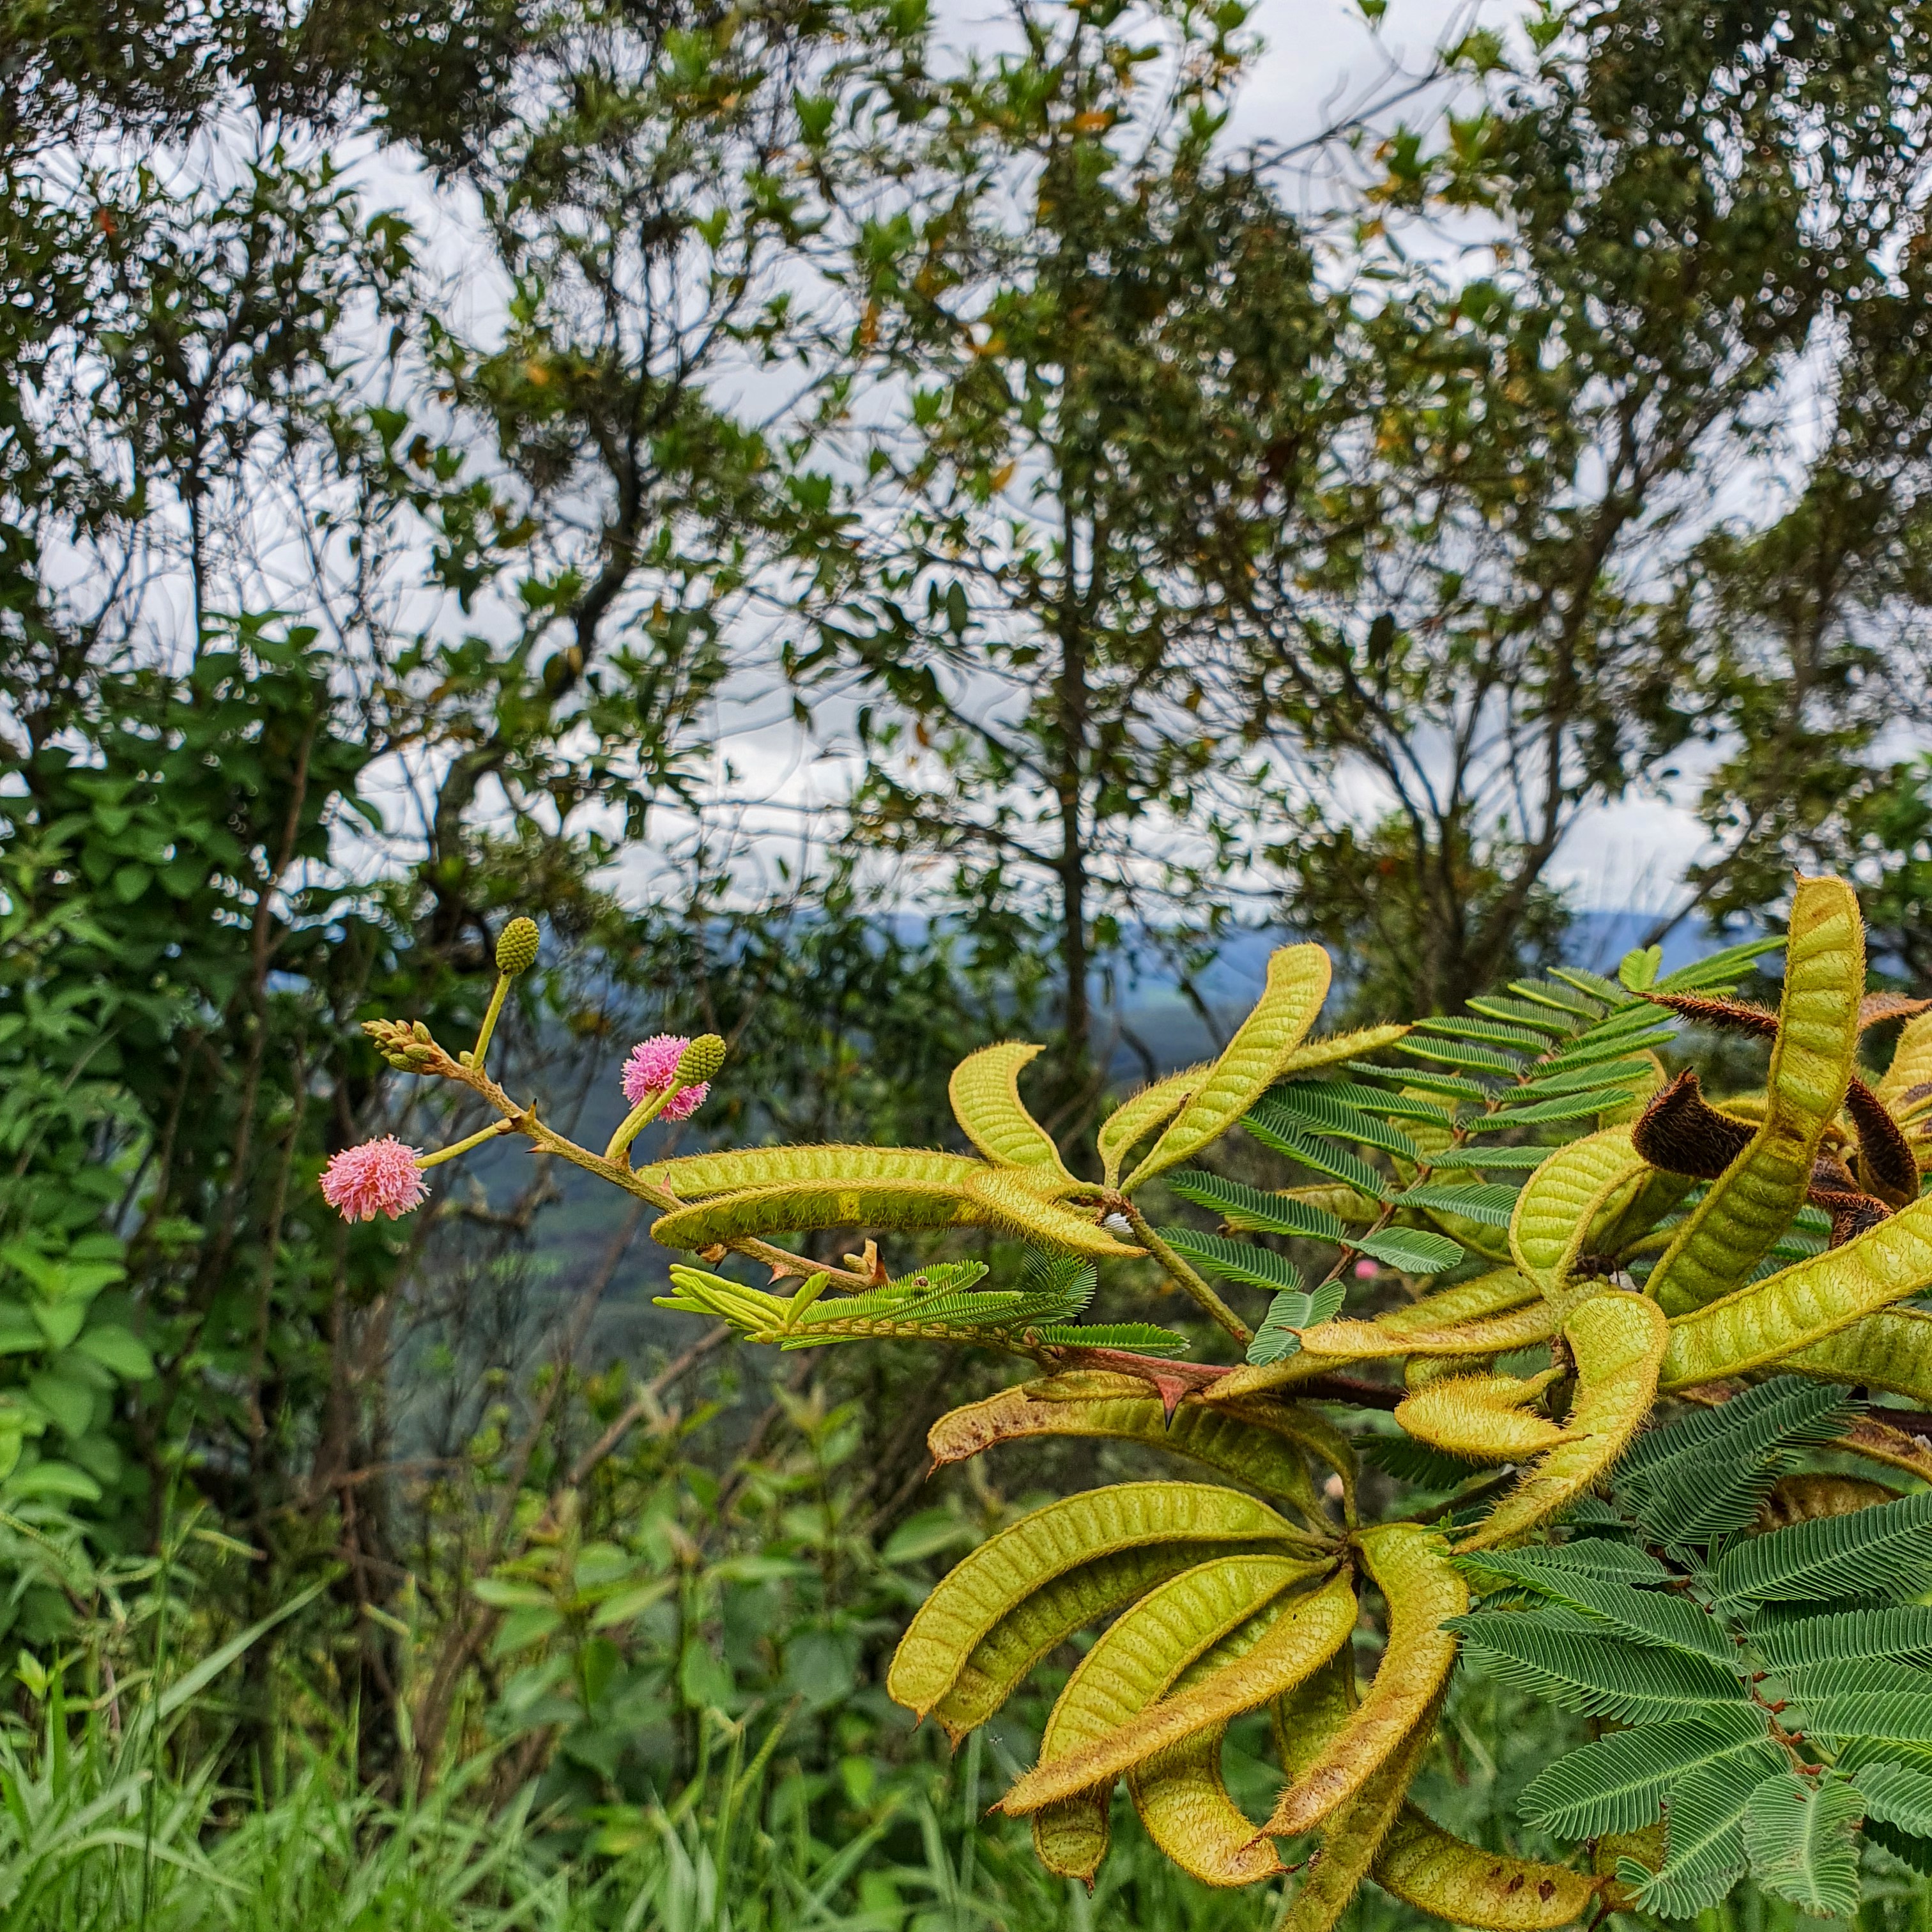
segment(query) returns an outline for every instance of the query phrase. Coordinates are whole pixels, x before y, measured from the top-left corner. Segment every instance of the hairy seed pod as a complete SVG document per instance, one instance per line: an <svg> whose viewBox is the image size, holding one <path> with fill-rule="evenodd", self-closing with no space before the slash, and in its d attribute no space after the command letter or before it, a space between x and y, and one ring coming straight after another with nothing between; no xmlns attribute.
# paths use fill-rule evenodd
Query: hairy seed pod
<svg viewBox="0 0 1932 1932"><path fill-rule="evenodd" d="M1200 1462L1272 1496L1286 1499L1312 1520L1322 1518L1320 1500L1298 1445L1309 1430L1292 1429L1301 1414L1312 1429L1321 1418L1283 1406L1275 1411L1255 1410L1256 1421L1194 1402L1183 1402L1169 1420L1162 1400L1139 1378L1084 1371L1012 1387L942 1417L928 1432L928 1447L937 1466L964 1460L1001 1442L1049 1435L1133 1440Z"/></svg>
<svg viewBox="0 0 1932 1932"><path fill-rule="evenodd" d="M1920 1180L1916 1157L1902 1128L1880 1098L1862 1080L1854 1077L1848 1084L1846 1106L1856 1126L1859 1147L1858 1172L1864 1186L1894 1208L1906 1204L1918 1196Z"/></svg>
<svg viewBox="0 0 1932 1932"><path fill-rule="evenodd" d="M1278 1932L1330 1932L1370 1869L1402 1808L1432 1736L1442 1702L1439 1696L1394 1753L1384 1762L1353 1800L1335 1812L1326 1822L1318 1853L1310 1862L1302 1886L1288 1912L1279 1922Z"/></svg>
<svg viewBox="0 0 1932 1932"><path fill-rule="evenodd" d="M941 1185L962 1185L982 1165L967 1156L917 1149L880 1148L829 1144L761 1148L685 1156L655 1163L638 1171L643 1182L689 1203L752 1190L792 1185L862 1183L874 1180L926 1181Z"/></svg>
<svg viewBox="0 0 1932 1932"><path fill-rule="evenodd" d="M1490 1462L1526 1460L1569 1438L1565 1430L1528 1408L1550 1386L1557 1371L1526 1380L1502 1375L1469 1375L1438 1381L1408 1396L1395 1410L1396 1421L1410 1435L1455 1456Z"/></svg>
<svg viewBox="0 0 1932 1932"><path fill-rule="evenodd" d="M1283 1869L1270 1842L1256 1835L1256 1827L1228 1795L1221 1769L1226 1722L1208 1727L1156 1753L1126 1774L1130 1798L1151 1841L1172 1861L1201 1882L1222 1888L1249 1886L1281 1875ZM1232 1633L1186 1669L1173 1687L1178 1694L1189 1690L1244 1656L1268 1628L1266 1620L1257 1617Z"/></svg>
<svg viewBox="0 0 1932 1932"><path fill-rule="evenodd" d="M1116 1184L1124 1156L1158 1126L1172 1118L1196 1091L1210 1070L1211 1063L1202 1063L1180 1070L1130 1095L1099 1127L1096 1144L1102 1160L1104 1178L1109 1187Z"/></svg>
<svg viewBox="0 0 1932 1932"><path fill-rule="evenodd" d="M1662 1376L1663 1387L1675 1390L1730 1378L1785 1360L1894 1303L1932 1288L1932 1196L1913 1203L1844 1244L1798 1262L1715 1302L1680 1316L1672 1323Z"/></svg>
<svg viewBox="0 0 1932 1932"><path fill-rule="evenodd" d="M495 949L496 963L500 973L510 976L519 976L533 966L538 956L541 935L533 920L520 916L510 920L500 935Z"/></svg>
<svg viewBox="0 0 1932 1932"><path fill-rule="evenodd" d="M1306 944L1278 948L1270 956L1262 997L1153 1148L1120 1185L1125 1192L1190 1157L1229 1128L1286 1070L1289 1058L1304 1037L1324 1001L1333 973L1328 954L1319 945Z"/></svg>
<svg viewBox="0 0 1932 1932"><path fill-rule="evenodd" d="M652 1226L652 1238L665 1246L698 1250L714 1244L784 1232L840 1227L916 1229L965 1226L985 1226L1047 1248L1100 1258L1138 1258L1142 1250L1119 1240L1086 1214L1048 1201L1012 1174L981 1167L961 1182L950 1184L908 1180L800 1184L757 1188L725 1195L663 1215Z"/></svg>
<svg viewBox="0 0 1932 1932"><path fill-rule="evenodd" d="M1589 1908L1599 1888L1597 1882L1568 1868L1488 1851L1454 1837L1411 1804L1404 1804L1373 1863L1371 1874L1379 1886L1406 1904L1454 1924L1486 1929L1486 1932L1543 1932L1572 1924Z"/></svg>
<svg viewBox="0 0 1932 1932"><path fill-rule="evenodd" d="M951 1076L948 1092L954 1115L970 1142L995 1166L1037 1172L1055 1184L1072 1184L1053 1139L1028 1111L1019 1096L1017 1078L1021 1070L1045 1049L1038 1045L1009 1042L982 1048L961 1062Z"/></svg>
<svg viewBox="0 0 1932 1932"><path fill-rule="evenodd" d="M1534 1172L1519 1196L1509 1230L1516 1265L1562 1314L1592 1289L1575 1280L1583 1256L1616 1250L1626 1230L1647 1226L1690 1188L1688 1179L1658 1174L1636 1151L1629 1128L1602 1130L1558 1150Z"/></svg>
<svg viewBox="0 0 1932 1932"><path fill-rule="evenodd" d="M1082 1564L1033 1592L1004 1614L973 1647L955 1682L931 1710L953 1744L998 1712L1045 1656L1072 1636L1200 1562L1204 1546L1196 1542L1177 1542L1131 1550ZM1268 1554L1266 1546L1235 1546L1228 1554Z"/></svg>
<svg viewBox="0 0 1932 1932"><path fill-rule="evenodd" d="M1203 1484L1152 1483L1118 1485L1060 1499L1011 1525L970 1552L938 1585L912 1620L896 1652L886 1680L890 1695L922 1718L958 1678L975 1648L1006 1613L1047 1582L1084 1563L1136 1547L1178 1543L1196 1545L1202 1558L1211 1556L1215 1545L1304 1540L1286 1520L1262 1502L1231 1490Z"/></svg>
<svg viewBox="0 0 1932 1932"><path fill-rule="evenodd" d="M1024 1815L1111 1783L1128 1768L1193 1733L1262 1706L1306 1678L1341 1648L1353 1628L1357 1612L1356 1599L1346 1575L1338 1574L1318 1588L1289 1603L1263 1636L1240 1659L1184 1694L1164 1698L1083 1749L1034 1767L1006 1793L998 1808L1010 1815Z"/></svg>
<svg viewBox="0 0 1932 1932"><path fill-rule="evenodd" d="M1844 880L1801 878L1792 905L1778 1028L1771 1058L1766 1116L1744 1151L1714 1180L1660 1258L1646 1287L1669 1314L1676 1315L1716 1301L1738 1288L1790 1224L1811 1185L1812 1168L1826 1132L1844 1106L1854 1067L1865 967L1863 926L1856 896Z"/></svg>
<svg viewBox="0 0 1932 1932"><path fill-rule="evenodd" d="M1442 1382L1488 1374L1494 1370L1497 1356L1493 1353L1480 1354L1444 1355L1418 1355L1404 1363L1403 1377L1405 1388L1413 1394Z"/></svg>
<svg viewBox="0 0 1932 1932"><path fill-rule="evenodd" d="M1893 1306L1864 1316L1825 1340L1798 1349L1782 1359L1780 1365L1822 1379L1904 1396L1923 1406L1932 1406L1932 1312Z"/></svg>
<svg viewBox="0 0 1932 1932"><path fill-rule="evenodd" d="M1042 1737L1037 1772L1088 1753L1132 1722L1172 1688L1189 1665L1266 1612L1293 1585L1305 1580L1310 1567L1274 1557L1225 1557L1197 1566L1156 1588L1121 1616L1082 1660L1053 1707ZM1133 1760L1117 1763L1104 1779L1068 1790L1038 1813L1034 1826L1035 1849L1042 1863L1059 1875L1090 1880L1107 1848L1108 1801L1115 1779Z"/></svg>
<svg viewBox="0 0 1932 1932"><path fill-rule="evenodd" d="M1570 1438L1548 1450L1458 1547L1464 1551L1502 1547L1552 1517L1608 1472L1652 1408L1670 1330L1657 1305L1640 1296L1610 1291L1584 1301L1567 1319L1564 1331L1576 1366L1576 1392L1566 1425Z"/></svg>
<svg viewBox="0 0 1932 1932"><path fill-rule="evenodd" d="M1388 1636L1376 1677L1352 1718L1281 1794L1264 1829L1270 1836L1295 1834L1312 1828L1355 1796L1434 1708L1455 1660L1456 1642L1441 1625L1467 1610L1469 1590L1440 1534L1415 1525L1391 1524L1362 1533L1360 1544L1365 1565L1383 1593L1388 1610Z"/></svg>
<svg viewBox="0 0 1932 1932"><path fill-rule="evenodd" d="M1356 1360L1408 1355L1453 1357L1507 1352L1549 1340L1556 1331L1556 1312L1547 1303L1538 1301L1505 1314L1447 1328L1420 1328L1392 1321L1336 1320L1302 1332L1302 1349L1312 1356ZM1412 1316L1414 1307L1398 1312Z"/></svg>
<svg viewBox="0 0 1932 1932"><path fill-rule="evenodd" d="M1795 1473L1779 1478L1768 1494L1752 1528L1760 1534L1802 1522L1853 1514L1874 1505L1898 1500L1900 1492L1874 1480L1832 1473Z"/></svg>

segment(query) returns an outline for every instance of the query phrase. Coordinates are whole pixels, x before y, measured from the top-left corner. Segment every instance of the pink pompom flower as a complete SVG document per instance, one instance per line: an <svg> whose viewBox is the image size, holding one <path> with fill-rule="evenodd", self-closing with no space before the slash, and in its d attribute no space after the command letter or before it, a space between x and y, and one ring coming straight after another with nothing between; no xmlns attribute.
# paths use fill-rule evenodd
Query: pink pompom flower
<svg viewBox="0 0 1932 1932"><path fill-rule="evenodd" d="M1354 1271L1358 1279L1364 1280L1372 1278L1378 1273L1378 1264L1372 1259L1364 1258L1356 1262Z"/></svg>
<svg viewBox="0 0 1932 1932"><path fill-rule="evenodd" d="M369 1221L380 1211L394 1220L418 1207L429 1194L416 1163L418 1151L389 1136L346 1149L331 1159L320 1180L324 1198L349 1221Z"/></svg>
<svg viewBox="0 0 1932 1932"><path fill-rule="evenodd" d="M674 1084L680 1060L691 1042L686 1037L661 1034L634 1046L622 1068L622 1090L627 1100L634 1106ZM662 1108L658 1118L668 1120L682 1120L694 1112L709 1094L710 1082L703 1081L681 1089Z"/></svg>

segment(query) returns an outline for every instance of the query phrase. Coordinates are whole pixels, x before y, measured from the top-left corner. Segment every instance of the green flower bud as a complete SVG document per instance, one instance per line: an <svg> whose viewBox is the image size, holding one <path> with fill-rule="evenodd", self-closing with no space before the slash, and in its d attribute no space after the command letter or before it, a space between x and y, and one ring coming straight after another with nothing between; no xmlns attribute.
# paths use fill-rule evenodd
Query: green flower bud
<svg viewBox="0 0 1932 1932"><path fill-rule="evenodd" d="M433 1044L433 1035L426 1022L418 1020L412 1024L411 1029L413 1036L417 1041L426 1044Z"/></svg>
<svg viewBox="0 0 1932 1932"><path fill-rule="evenodd" d="M496 946L496 961L500 972L513 977L529 970L537 960L539 948L539 931L535 922L525 916L513 919L503 929Z"/></svg>
<svg viewBox="0 0 1932 1932"><path fill-rule="evenodd" d="M680 1086L692 1086L713 1079L721 1069L726 1057L726 1045L721 1036L708 1033L692 1039L681 1052L676 1066L676 1079Z"/></svg>

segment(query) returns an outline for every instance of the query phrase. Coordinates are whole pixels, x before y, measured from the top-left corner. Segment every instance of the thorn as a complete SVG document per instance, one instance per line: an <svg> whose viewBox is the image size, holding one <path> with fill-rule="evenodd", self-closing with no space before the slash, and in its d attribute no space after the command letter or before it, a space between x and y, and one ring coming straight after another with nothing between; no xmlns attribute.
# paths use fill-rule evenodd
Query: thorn
<svg viewBox="0 0 1932 1932"><path fill-rule="evenodd" d="M774 1282L796 1274L798 1270L786 1263L774 1262L770 1263L771 1282ZM722 1259L722 1249L718 1251L718 1258ZM709 1260L711 1257L708 1251L704 1258Z"/></svg>
<svg viewBox="0 0 1932 1932"><path fill-rule="evenodd" d="M699 1258L714 1266L724 1259L727 1251L722 1244L716 1244L698 1251Z"/></svg>

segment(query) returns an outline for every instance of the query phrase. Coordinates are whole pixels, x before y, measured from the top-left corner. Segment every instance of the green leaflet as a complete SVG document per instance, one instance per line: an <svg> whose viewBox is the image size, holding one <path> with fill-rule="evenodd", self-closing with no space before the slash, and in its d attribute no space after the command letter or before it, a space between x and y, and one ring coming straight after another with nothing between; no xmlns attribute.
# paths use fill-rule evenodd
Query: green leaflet
<svg viewBox="0 0 1932 1932"><path fill-rule="evenodd" d="M1676 1390L1736 1376L1749 1370L1778 1363L1895 1302L1932 1287L1932 1196L1910 1204L1841 1246L1802 1260L1746 1288L1675 1319L1663 1370L1663 1386Z"/></svg>
<svg viewBox="0 0 1932 1932"><path fill-rule="evenodd" d="M1404 1804L1374 1861L1370 1874L1378 1885L1401 1901L1452 1924L1486 1928L1490 1932L1540 1932L1574 1924L1589 1909L1599 1886L1597 1880L1564 1867L1498 1853L1468 1844L1442 1829L1412 1804Z"/></svg>
<svg viewBox="0 0 1932 1932"><path fill-rule="evenodd" d="M1412 1163L1422 1160L1422 1151L1408 1135L1392 1124L1342 1100L1319 1084L1309 1084L1278 1090L1257 1102L1242 1119L1246 1130L1328 1136L1372 1146Z"/></svg>
<svg viewBox="0 0 1932 1932"><path fill-rule="evenodd" d="M1898 1826L1918 1836L1932 1834L1932 1773L1911 1766L1883 1762L1862 1764L1857 1774L1858 1788L1864 1799L1867 1816Z"/></svg>
<svg viewBox="0 0 1932 1932"><path fill-rule="evenodd" d="M1129 1768L1186 1736L1264 1704L1305 1679L1342 1646L1354 1625L1358 1607L1346 1576L1337 1574L1321 1588L1288 1605L1258 1642L1240 1659L1184 1694L1161 1699L1139 1715L1115 1726L1084 1748L1048 1762L1043 1760L1016 1784L998 1807L1010 1815L1027 1815L1084 1791L1104 1787ZM1091 1696L1100 1696L1097 1675L1088 1684Z"/></svg>
<svg viewBox="0 0 1932 1932"><path fill-rule="evenodd" d="M1508 1228L1516 1204L1519 1190L1502 1182L1456 1185L1430 1183L1412 1186L1404 1190L1401 1198L1403 1206L1444 1210L1460 1218L1501 1228Z"/></svg>
<svg viewBox="0 0 1932 1932"><path fill-rule="evenodd" d="M1198 1562L1202 1550L1196 1543L1176 1542L1132 1550L1082 1564L1031 1593L1000 1618L974 1646L952 1686L932 1708L954 1744L1000 1708L1043 1657L1067 1639Z"/></svg>
<svg viewBox="0 0 1932 1932"><path fill-rule="evenodd" d="M1052 1138L1027 1110L1018 1091L1019 1071L1044 1050L1038 1045L1010 1042L993 1045L970 1054L956 1068L949 1083L949 1098L956 1120L970 1141L995 1166L1020 1170L1038 1184L1054 1190L1078 1184L1064 1167Z"/></svg>
<svg viewBox="0 0 1932 1932"><path fill-rule="evenodd" d="M766 1234L845 1226L922 1229L968 1225L987 1226L1050 1249L1107 1259L1136 1257L1142 1250L1119 1240L1082 1214L1048 1200L1018 1177L974 1163L974 1171L963 1182L946 1184L912 1180L883 1180L853 1185L804 1184L748 1190L665 1214L652 1224L652 1238L666 1246L699 1250L724 1241Z"/></svg>
<svg viewBox="0 0 1932 1932"><path fill-rule="evenodd" d="M1856 1662L1868 1660L1902 1660L1921 1665L1932 1664L1932 1607L1912 1604L1772 1620L1754 1624L1752 1646L1767 1667L1778 1672L1805 1668L1828 1662Z"/></svg>
<svg viewBox="0 0 1932 1932"><path fill-rule="evenodd" d="M1174 1177L1168 1184L1181 1197L1221 1214L1231 1228L1340 1243L1347 1232L1342 1220L1325 1208L1298 1198L1298 1191L1269 1192L1202 1172L1190 1171Z"/></svg>
<svg viewBox="0 0 1932 1932"><path fill-rule="evenodd" d="M1631 1582L1575 1564L1540 1560L1540 1553L1532 1550L1464 1560L1522 1583L1551 1601L1601 1620L1612 1633L1641 1646L1680 1650L1732 1670L1738 1652L1726 1628L1695 1603L1675 1592L1634 1587Z"/></svg>
<svg viewBox="0 0 1932 1932"><path fill-rule="evenodd" d="M1610 1734L1573 1750L1546 1767L1526 1789L1519 1803L1522 1815L1558 1838L1574 1840L1640 1828L1657 1818L1660 1804L1674 1785L1690 1773L1720 1759L1742 1758L1770 1773L1780 1768L1786 1760L1767 1736L1763 1718L1753 1706L1742 1702L1709 1706L1696 1718L1667 1720Z"/></svg>
<svg viewBox="0 0 1932 1932"><path fill-rule="evenodd" d="M1359 1709L1282 1792L1264 1828L1270 1835L1288 1835L1311 1829L1357 1796L1382 1765L1396 1754L1436 1705L1455 1659L1456 1646L1442 1626L1467 1607L1468 1589L1440 1534L1415 1525L1393 1524L1364 1532L1360 1540L1365 1566L1385 1596L1389 1616L1387 1643L1375 1680Z"/></svg>
<svg viewBox="0 0 1932 1932"><path fill-rule="evenodd" d="M1321 1009L1330 985L1332 971L1328 955L1318 945L1306 944L1280 948L1270 956L1265 988L1260 1000L1150 1151L1120 1185L1128 1192L1156 1174L1190 1158L1231 1127L1270 1084L1291 1070L1290 1059Z"/></svg>
<svg viewBox="0 0 1932 1932"><path fill-rule="evenodd" d="M1177 1865L1202 1882L1222 1888L1246 1886L1281 1875L1282 1868L1273 1846L1229 1797L1222 1779L1221 1762L1226 1724L1214 1724L1156 1753L1127 1772L1130 1795L1150 1840ZM1250 1619L1186 1667L1174 1684L1177 1693L1190 1690L1245 1654L1270 1627L1267 1614Z"/></svg>
<svg viewBox="0 0 1932 1932"><path fill-rule="evenodd" d="M1208 1062L1179 1071L1133 1094L1102 1123L1096 1136L1096 1148L1102 1157L1105 1179L1110 1186L1118 1181L1120 1166L1126 1154L1181 1107L1210 1070Z"/></svg>
<svg viewBox="0 0 1932 1932"><path fill-rule="evenodd" d="M922 1718L958 1678L974 1648L1003 1617L1036 1589L1081 1564L1136 1546L1176 1541L1201 1544L1301 1540L1300 1532L1267 1505L1231 1490L1213 1485L1158 1482L1113 1486L1060 1499L1021 1520L972 1550L937 1586L914 1617L893 1657L886 1687L894 1699Z"/></svg>
<svg viewBox="0 0 1932 1932"><path fill-rule="evenodd" d="M1322 1520L1319 1498L1293 1436L1196 1402L1181 1403L1169 1422L1160 1398L1138 1377L1082 1371L1009 1388L977 1402L952 1411L932 1425L927 1447L938 1467L967 1459L1000 1442L1047 1434L1133 1440L1200 1462L1274 1496L1285 1498L1311 1520ZM1292 1424L1293 1411L1280 1412L1283 1425Z"/></svg>
<svg viewBox="0 0 1932 1932"><path fill-rule="evenodd" d="M1187 1570L1148 1594L1102 1634L1070 1677L1048 1718L1034 1776L1100 1745L1164 1695L1188 1665L1268 1607L1311 1569L1275 1557L1221 1558ZM1066 1790L1035 1818L1035 1849L1048 1869L1066 1876L1090 1878L1107 1847L1108 1801L1115 1775L1130 1767L1123 1762L1102 1780Z"/></svg>
<svg viewBox="0 0 1932 1932"><path fill-rule="evenodd" d="M1800 1348L1783 1358L1783 1365L1832 1382L1866 1387L1906 1396L1924 1406L1932 1406L1932 1314L1915 1310L1888 1308L1863 1317L1820 1342Z"/></svg>
<svg viewBox="0 0 1932 1932"><path fill-rule="evenodd" d="M1412 1732L1367 1781L1355 1798L1328 1818L1322 1834L1322 1857L1306 1868L1303 1885L1287 1915L1279 1922L1278 1932L1330 1932L1345 1911L1394 1826L1434 1732L1442 1701L1439 1695Z"/></svg>
<svg viewBox="0 0 1932 1932"><path fill-rule="evenodd" d="M1932 1490L1850 1514L1804 1522L1740 1543L1726 1552L1712 1571L1713 1587L1723 1603L1827 1600L1835 1598L1916 1594L1932 1580Z"/></svg>
<svg viewBox="0 0 1932 1932"><path fill-rule="evenodd" d="M1562 1708L1635 1723L1675 1719L1744 1702L1747 1692L1732 1670L1686 1652L1629 1642L1610 1634L1602 1621L1558 1606L1529 1611L1481 1610L1456 1619L1452 1627L1460 1635L1472 1658L1492 1674Z"/></svg>
<svg viewBox="0 0 1932 1932"><path fill-rule="evenodd" d="M1572 1438L1550 1450L1458 1547L1471 1550L1502 1546L1556 1514L1604 1475L1616 1460L1652 1406L1669 1330L1660 1310L1639 1296L1610 1292L1583 1301L1568 1317L1564 1329L1577 1367L1577 1391L1567 1424Z"/></svg>
<svg viewBox="0 0 1932 1932"><path fill-rule="evenodd" d="M1821 1139L1843 1106L1855 1064L1865 968L1863 927L1856 896L1841 879L1805 879L1797 885L1790 918L1778 1032L1772 1051L1766 1117L1746 1150L1710 1187L1656 1265L1648 1290L1673 1316L1714 1302L1739 1287L1786 1228L1804 1201Z"/></svg>
<svg viewBox="0 0 1932 1932"><path fill-rule="evenodd" d="M1430 1382L1406 1396L1394 1411L1396 1423L1412 1437L1454 1455L1475 1461L1493 1462L1524 1460L1568 1438L1565 1430L1527 1407L1552 1380L1553 1372L1527 1380L1499 1374L1456 1374Z"/></svg>
<svg viewBox="0 0 1932 1932"><path fill-rule="evenodd" d="M1742 1818L1744 1844L1753 1876L1761 1886L1816 1916L1848 1918L1856 1912L1859 1901L1858 1850L1854 1829L1864 1809L1863 1795L1840 1774L1807 1778L1787 1770L1759 1785L1749 1797Z"/></svg>
<svg viewBox="0 0 1932 1932"><path fill-rule="evenodd" d="M1632 1888L1633 1902L1642 1910L1671 1918L1686 1918L1723 1898L1743 1870L1746 1858L1742 1822L1753 1794L1764 1778L1759 1764L1748 1758L1727 1757L1700 1766L1672 1786L1669 1796L1666 1861L1654 1875L1634 1865L1620 1866L1618 1877Z"/></svg>
<svg viewBox="0 0 1932 1932"><path fill-rule="evenodd" d="M1252 1243L1235 1241L1219 1234L1204 1234L1190 1228L1164 1228L1160 1232L1169 1246L1200 1271L1240 1286L1256 1288L1271 1294L1298 1292L1305 1286L1300 1270L1286 1258Z"/></svg>
<svg viewBox="0 0 1932 1932"><path fill-rule="evenodd" d="M638 1169L638 1178L646 1186L667 1191L686 1203L748 1190L834 1183L850 1184L881 1180L962 1186L982 1165L968 1157L922 1150L830 1144L772 1147L688 1156Z"/></svg>
<svg viewBox="0 0 1932 1932"><path fill-rule="evenodd" d="M1408 1306L1379 1317L1371 1326L1379 1336L1448 1330L1456 1324L1499 1314L1535 1300L1537 1290L1513 1268L1494 1270L1470 1281L1426 1295ZM1286 1386L1334 1368L1336 1358L1310 1354L1305 1337L1303 1351L1280 1364L1238 1369L1216 1385L1215 1399L1232 1399Z"/></svg>

